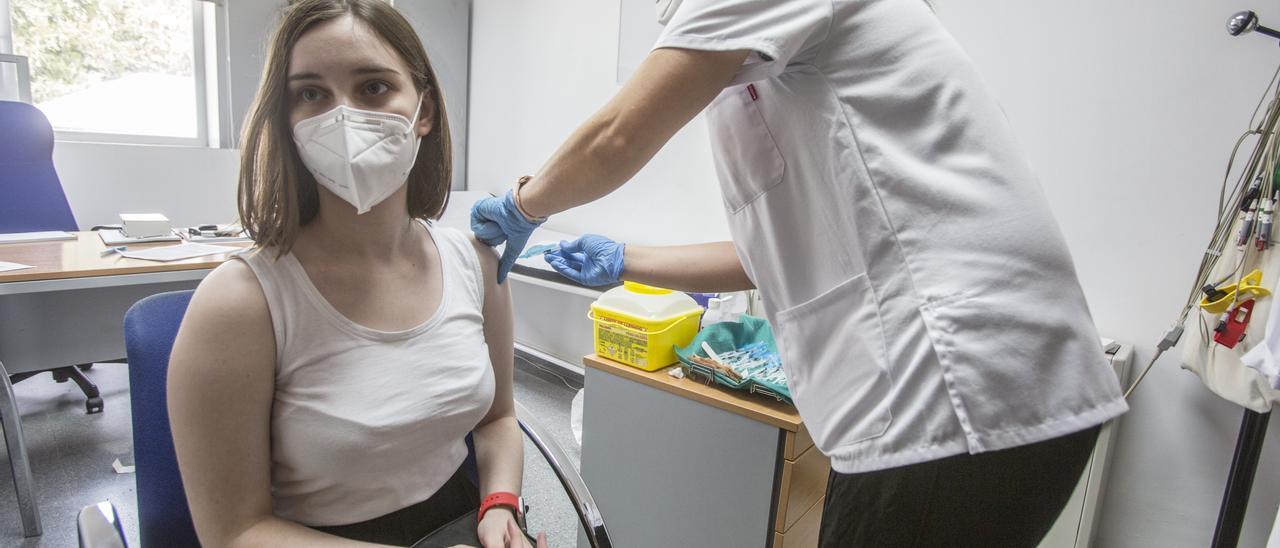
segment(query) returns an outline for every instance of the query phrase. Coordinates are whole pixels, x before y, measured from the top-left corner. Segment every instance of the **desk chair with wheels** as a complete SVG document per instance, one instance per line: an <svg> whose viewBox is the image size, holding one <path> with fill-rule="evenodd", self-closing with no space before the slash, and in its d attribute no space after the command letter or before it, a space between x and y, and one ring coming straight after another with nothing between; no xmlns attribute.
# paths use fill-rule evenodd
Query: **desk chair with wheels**
<svg viewBox="0 0 1280 548"><path fill-rule="evenodd" d="M125 315L125 338L129 363L140 542L145 547L159 546L177 547L198 545L173 447L167 410L166 385L169 356L182 318L190 301L191 290L153 295L136 303ZM589 541L593 547L611 547L602 517L582 479L560 447L517 401L517 418L522 430L538 449L559 479L575 509ZM83 508L78 522L82 547L123 547L125 541L110 503L100 503ZM474 535L474 516L467 522L465 517L420 542L418 546L434 546L441 540L467 534Z"/></svg>
<svg viewBox="0 0 1280 548"><path fill-rule="evenodd" d="M0 140L0 233L51 231L78 231L78 226L52 162L54 139L53 129L45 116L34 106L22 102L0 101L0 128L5 128L6 137ZM74 381L85 395L87 414L94 414L103 411L103 402L98 388L83 375L93 364L58 367L50 370L56 382ZM11 382L15 383L43 372L39 371L10 375Z"/></svg>

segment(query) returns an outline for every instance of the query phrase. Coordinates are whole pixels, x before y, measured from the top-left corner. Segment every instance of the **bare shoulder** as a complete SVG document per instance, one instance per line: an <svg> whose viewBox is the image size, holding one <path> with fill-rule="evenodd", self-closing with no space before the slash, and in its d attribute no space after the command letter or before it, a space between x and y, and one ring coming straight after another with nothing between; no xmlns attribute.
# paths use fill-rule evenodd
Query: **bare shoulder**
<svg viewBox="0 0 1280 548"><path fill-rule="evenodd" d="M480 260L481 266L487 277L491 273L496 273L499 257L495 249L479 241L473 233L468 232L465 237L472 245L475 249ZM493 276L496 284L496 274Z"/></svg>
<svg viewBox="0 0 1280 548"><path fill-rule="evenodd" d="M498 255L494 249L476 239L475 235L468 232L467 238L475 249L480 261L486 315L503 314L509 315L510 305L510 295L506 284L499 285L497 281Z"/></svg>
<svg viewBox="0 0 1280 548"><path fill-rule="evenodd" d="M274 336L266 298L256 276L247 264L237 259L221 264L201 282L194 295L183 321L175 346L174 357L218 356L218 361L268 356L274 356Z"/></svg>
<svg viewBox="0 0 1280 548"><path fill-rule="evenodd" d="M266 299L261 286L251 268L241 260L231 260L219 266L200 283L192 300L191 311L212 319L219 319L223 316L230 316L241 321L254 319L261 314L269 320L269 316Z"/></svg>

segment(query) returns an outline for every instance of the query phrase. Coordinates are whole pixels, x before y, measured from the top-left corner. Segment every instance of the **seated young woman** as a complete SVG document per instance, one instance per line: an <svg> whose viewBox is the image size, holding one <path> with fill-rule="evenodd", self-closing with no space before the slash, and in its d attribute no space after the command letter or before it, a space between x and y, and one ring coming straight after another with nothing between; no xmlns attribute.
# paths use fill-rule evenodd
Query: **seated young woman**
<svg viewBox="0 0 1280 548"><path fill-rule="evenodd" d="M382 0L294 0L285 8L270 44L261 85L243 131L238 205L241 219L257 245L218 268L197 288L174 345L168 379L169 409L176 452L196 531L203 546L346 546L374 543L409 545L443 525L480 507L477 535L484 547L527 547L512 501L521 490L523 455L512 395L513 342L510 295L497 281L494 252L458 231L432 225L447 205L451 176L449 129L439 84L419 38L401 15ZM467 474L467 434L473 435L479 486Z"/></svg>

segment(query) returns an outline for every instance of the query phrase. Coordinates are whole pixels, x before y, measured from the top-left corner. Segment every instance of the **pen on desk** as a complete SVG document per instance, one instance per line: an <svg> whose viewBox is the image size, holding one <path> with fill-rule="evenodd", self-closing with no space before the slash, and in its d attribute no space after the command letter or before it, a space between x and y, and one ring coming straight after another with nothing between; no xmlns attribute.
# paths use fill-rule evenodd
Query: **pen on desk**
<svg viewBox="0 0 1280 548"><path fill-rule="evenodd" d="M100 257L105 257L109 255L122 252L127 250L127 246L119 246L115 247L111 247L107 248L100 252Z"/></svg>

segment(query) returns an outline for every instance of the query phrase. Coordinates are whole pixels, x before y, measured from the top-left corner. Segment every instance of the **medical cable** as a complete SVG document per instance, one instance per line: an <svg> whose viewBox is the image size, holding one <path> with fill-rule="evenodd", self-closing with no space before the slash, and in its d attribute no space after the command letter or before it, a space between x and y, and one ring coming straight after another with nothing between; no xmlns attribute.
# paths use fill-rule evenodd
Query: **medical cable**
<svg viewBox="0 0 1280 548"><path fill-rule="evenodd" d="M1188 316L1197 306L1228 242L1233 239L1242 252L1240 260L1230 274L1212 286L1215 287L1233 278L1240 278L1243 274L1243 266L1253 254L1262 252L1270 245L1271 221L1278 197L1275 185L1276 163L1280 153L1276 131L1280 116L1280 88L1276 85L1280 76L1280 66L1278 66L1251 117L1250 124L1254 128L1242 133L1233 147L1224 175L1219 197L1217 224L1203 255L1186 302L1179 313L1176 323L1166 331L1157 345L1154 355L1123 394L1128 399L1164 353L1177 344L1183 334ZM1228 185L1241 148L1252 136L1257 138L1254 148L1229 194ZM1249 245L1256 230L1260 243ZM1261 120L1257 119L1264 103L1268 106ZM1239 221L1241 225L1240 231L1233 234L1232 228ZM1202 317L1200 330L1206 334L1207 327ZM1262 233L1264 223L1258 219L1266 220L1265 237Z"/></svg>
<svg viewBox="0 0 1280 548"><path fill-rule="evenodd" d="M529 365L545 373L553 376L560 380L562 384L569 389L574 391L582 389L581 387L575 386L568 381L564 376L532 360L522 356L517 355L516 359L520 360Z"/></svg>

